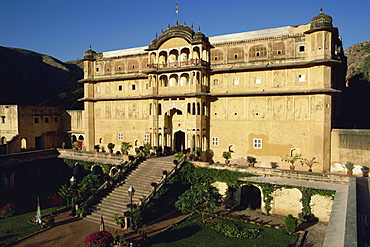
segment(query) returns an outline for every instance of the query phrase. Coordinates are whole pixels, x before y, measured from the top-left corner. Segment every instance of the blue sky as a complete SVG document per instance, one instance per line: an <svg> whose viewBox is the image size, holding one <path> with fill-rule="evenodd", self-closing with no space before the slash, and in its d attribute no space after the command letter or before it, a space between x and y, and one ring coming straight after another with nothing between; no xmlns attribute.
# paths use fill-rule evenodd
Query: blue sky
<svg viewBox="0 0 370 247"><path fill-rule="evenodd" d="M179 3L179 24L186 22L190 27L193 22L195 31L200 26L202 32L207 36L211 36L285 26L306 24L319 13L322 4L324 13L332 16L334 26L339 28L339 32L343 39L344 48L370 39L370 0L309 0L279 0L273 1L261 0L257 1L239 0L220 1L216 0L116 0L0 0L0 46L22 48L49 55L63 61L68 61L82 58L85 51L92 45L93 50L100 52L149 45L158 32L158 35L170 25L175 25L177 17L175 11L175 4Z"/></svg>

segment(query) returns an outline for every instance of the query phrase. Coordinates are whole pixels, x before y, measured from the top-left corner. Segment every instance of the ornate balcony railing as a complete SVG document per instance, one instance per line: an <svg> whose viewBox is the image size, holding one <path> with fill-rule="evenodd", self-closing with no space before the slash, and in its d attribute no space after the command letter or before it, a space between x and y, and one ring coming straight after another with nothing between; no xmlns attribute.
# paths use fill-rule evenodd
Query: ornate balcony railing
<svg viewBox="0 0 370 247"><path fill-rule="evenodd" d="M169 68L187 66L203 66L207 65L207 62L201 59L189 59L191 60L177 62L165 63L153 63L148 65L148 68L152 69L165 68Z"/></svg>

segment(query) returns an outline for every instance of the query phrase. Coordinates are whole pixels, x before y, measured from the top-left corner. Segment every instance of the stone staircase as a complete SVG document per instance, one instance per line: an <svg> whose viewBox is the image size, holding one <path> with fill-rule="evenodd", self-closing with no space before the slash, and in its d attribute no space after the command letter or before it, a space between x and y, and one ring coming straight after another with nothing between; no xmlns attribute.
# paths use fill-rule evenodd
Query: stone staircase
<svg viewBox="0 0 370 247"><path fill-rule="evenodd" d="M171 171L174 167L173 163L174 157L172 156L166 156L164 157L157 157L151 158L139 164L137 168L130 173L125 180L118 185L113 191L101 199L100 203L96 205L96 211L86 217L85 219L93 222L100 223L100 215L103 216L105 225L115 227L117 227L112 217L115 214L122 216L123 212L129 210L126 205L130 203L130 198L128 194L128 187L133 186L135 190L134 198L132 199L134 204L139 204L142 198L147 196L152 190L151 183L154 182L158 182L162 179L164 170Z"/></svg>

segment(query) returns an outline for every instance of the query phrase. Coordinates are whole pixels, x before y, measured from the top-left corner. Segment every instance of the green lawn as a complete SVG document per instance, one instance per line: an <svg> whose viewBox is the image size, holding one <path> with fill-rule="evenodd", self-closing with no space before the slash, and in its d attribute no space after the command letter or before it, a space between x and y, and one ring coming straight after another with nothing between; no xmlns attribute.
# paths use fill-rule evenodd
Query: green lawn
<svg viewBox="0 0 370 247"><path fill-rule="evenodd" d="M7 233L8 229L8 219L0 217L0 246L3 246L24 237L36 232L42 229L41 227L33 224L28 223L29 220L34 219L36 215L36 211L30 212L19 215L14 216L10 218L11 227L12 233ZM57 208L49 208L42 210L41 209L42 215L49 214Z"/></svg>
<svg viewBox="0 0 370 247"><path fill-rule="evenodd" d="M240 239L227 237L218 233L212 229L210 224L202 224L199 215L196 215L179 224L170 230L158 236L152 240L150 246L157 247L169 246L186 247L190 246L205 247L212 247L231 246L236 247L240 246L273 247L283 247L294 246L297 239L297 235L290 236L284 231L269 228L230 220L220 219L216 219L224 224L228 224L252 228L258 228L263 229L263 234L261 238L253 239Z"/></svg>
<svg viewBox="0 0 370 247"><path fill-rule="evenodd" d="M39 226L33 225L27 222L35 218L37 207L37 197L39 197L41 206L42 215L48 214L56 210L56 208L52 208L50 203L51 199L48 198L49 194L57 193L59 189L60 185L58 184L53 184L46 186L41 186L38 188L34 188L24 189L21 191L13 193L9 193L4 196L0 196L0 209L8 203L12 203L22 208L21 215L18 215L11 217L11 228L13 231L13 233L8 234L8 220L0 216L0 246L3 246L40 230L42 228Z"/></svg>

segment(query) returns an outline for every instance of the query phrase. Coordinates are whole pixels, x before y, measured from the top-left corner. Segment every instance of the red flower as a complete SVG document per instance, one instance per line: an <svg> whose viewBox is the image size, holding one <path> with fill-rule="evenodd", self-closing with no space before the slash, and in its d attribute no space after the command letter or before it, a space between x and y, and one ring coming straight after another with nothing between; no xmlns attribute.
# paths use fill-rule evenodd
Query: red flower
<svg viewBox="0 0 370 247"><path fill-rule="evenodd" d="M47 197L49 198L53 201L51 201L51 206L54 207L58 206L59 205L61 206L63 201L63 197L62 197L57 194L51 194Z"/></svg>
<svg viewBox="0 0 370 247"><path fill-rule="evenodd" d="M108 247L112 243L114 239L111 233L110 233L106 231L96 231L86 236L84 243L84 246L87 247L93 247L91 246L98 247Z"/></svg>

